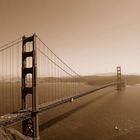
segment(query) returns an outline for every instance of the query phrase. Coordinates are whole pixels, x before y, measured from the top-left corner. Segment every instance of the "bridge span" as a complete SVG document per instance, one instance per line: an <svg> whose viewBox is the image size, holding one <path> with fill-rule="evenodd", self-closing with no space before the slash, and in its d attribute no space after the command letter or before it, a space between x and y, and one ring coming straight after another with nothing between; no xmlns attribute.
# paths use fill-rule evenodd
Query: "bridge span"
<svg viewBox="0 0 140 140"><path fill-rule="evenodd" d="M72 102L79 98L111 86L117 85L117 90L121 90L122 86L124 83L121 73L121 67L117 67L117 71L115 80L108 81L97 87L91 86L87 86L87 80L81 76L70 67L62 60L35 34L31 36L19 38L5 45L0 48L0 60L1 58L0 69L1 74L0 76L1 80L0 83L1 100L1 104L4 104L3 108L0 108L2 110L8 106L9 106L10 110L4 113L1 111L0 124L2 126L9 126L14 124L18 122L22 122L23 134L29 136L34 139L39 139L39 125L38 114L68 102Z"/></svg>

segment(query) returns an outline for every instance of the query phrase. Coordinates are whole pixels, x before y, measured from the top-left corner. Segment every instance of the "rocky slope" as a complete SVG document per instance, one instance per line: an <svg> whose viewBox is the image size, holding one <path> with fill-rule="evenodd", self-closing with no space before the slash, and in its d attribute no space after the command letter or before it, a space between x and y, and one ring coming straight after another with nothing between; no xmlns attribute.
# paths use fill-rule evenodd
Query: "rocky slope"
<svg viewBox="0 0 140 140"><path fill-rule="evenodd" d="M0 140L30 140L30 139L26 137L22 134L16 130L11 128L0 127Z"/></svg>

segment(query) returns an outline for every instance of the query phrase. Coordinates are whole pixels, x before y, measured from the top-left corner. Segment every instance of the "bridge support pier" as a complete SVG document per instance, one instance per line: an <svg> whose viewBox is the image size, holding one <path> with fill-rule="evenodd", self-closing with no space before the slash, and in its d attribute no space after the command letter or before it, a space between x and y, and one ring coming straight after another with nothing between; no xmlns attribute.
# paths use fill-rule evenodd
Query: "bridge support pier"
<svg viewBox="0 0 140 140"><path fill-rule="evenodd" d="M36 53L36 35L32 35L34 36L26 37L24 35L22 43L22 90L21 88L22 96L22 110L26 109L27 107L26 98L29 93L32 97L32 101L31 105L32 109L32 117L28 119L23 121L22 124L23 134L27 136L29 136L35 140L39 140L39 129L38 116L37 111L38 101L38 97L36 91L36 78L37 72Z"/></svg>

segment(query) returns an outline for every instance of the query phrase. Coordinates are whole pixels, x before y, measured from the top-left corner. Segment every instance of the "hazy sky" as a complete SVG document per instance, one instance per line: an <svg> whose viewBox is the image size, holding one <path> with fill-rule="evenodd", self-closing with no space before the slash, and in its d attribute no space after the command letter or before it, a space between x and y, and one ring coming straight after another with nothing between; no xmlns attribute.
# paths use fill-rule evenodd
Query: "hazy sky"
<svg viewBox="0 0 140 140"><path fill-rule="evenodd" d="M19 37L23 35L30 35L36 32L44 42L61 58L70 66L80 74L95 74L100 73L115 72L116 65L121 65L124 73L136 73L140 74L140 0L0 0L0 46Z"/></svg>

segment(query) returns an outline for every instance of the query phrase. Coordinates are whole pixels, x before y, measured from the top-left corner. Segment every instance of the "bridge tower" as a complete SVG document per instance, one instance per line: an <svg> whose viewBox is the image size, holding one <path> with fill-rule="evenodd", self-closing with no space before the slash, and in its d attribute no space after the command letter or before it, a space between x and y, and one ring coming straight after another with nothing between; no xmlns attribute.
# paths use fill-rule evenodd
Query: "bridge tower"
<svg viewBox="0 0 140 140"><path fill-rule="evenodd" d="M122 86L122 82L121 71L121 67L119 66L117 66L117 90L121 90Z"/></svg>
<svg viewBox="0 0 140 140"><path fill-rule="evenodd" d="M36 92L36 78L37 72L36 53L36 35L34 34L33 36L27 37L23 36L22 45L22 87L21 91L22 95L21 106L22 104L22 110L26 109L27 107L27 103L26 98L29 96L26 96L30 94L32 98L32 104L31 102L32 110L32 117L28 119L23 121L22 123L22 127L23 133L24 135L29 136L34 140L38 140L39 138L39 129L38 116L37 112L38 98ZM30 85L28 81L30 76ZM30 60L30 67L28 64ZM29 43L30 45L30 46L28 45Z"/></svg>

